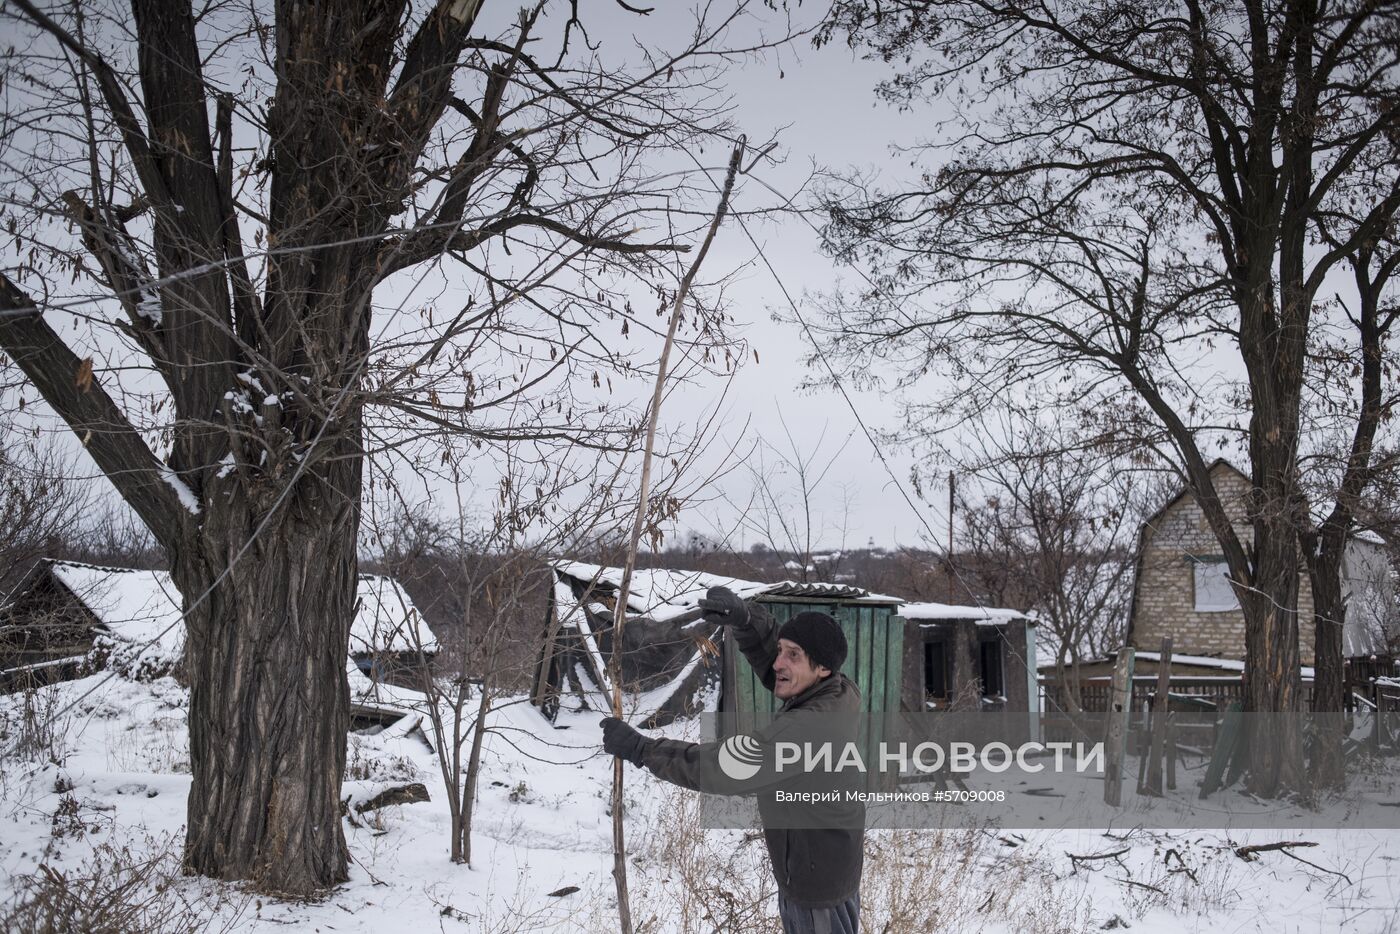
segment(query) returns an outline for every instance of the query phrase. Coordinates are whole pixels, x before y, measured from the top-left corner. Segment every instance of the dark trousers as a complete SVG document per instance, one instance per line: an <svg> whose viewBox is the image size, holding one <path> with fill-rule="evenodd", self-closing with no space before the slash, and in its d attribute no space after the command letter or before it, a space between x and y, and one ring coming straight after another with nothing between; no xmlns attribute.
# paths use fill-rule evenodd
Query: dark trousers
<svg viewBox="0 0 1400 934"><path fill-rule="evenodd" d="M850 898L834 906L813 908L791 902L779 892L778 903L780 916L785 934L859 934L859 893Z"/></svg>

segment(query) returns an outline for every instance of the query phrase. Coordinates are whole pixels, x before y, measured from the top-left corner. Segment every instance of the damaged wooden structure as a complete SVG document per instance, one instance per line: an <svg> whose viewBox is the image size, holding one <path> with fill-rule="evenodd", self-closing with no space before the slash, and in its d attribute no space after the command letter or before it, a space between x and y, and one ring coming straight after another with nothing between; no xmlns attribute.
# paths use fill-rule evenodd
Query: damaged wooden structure
<svg viewBox="0 0 1400 934"><path fill-rule="evenodd" d="M97 671L114 669L131 678L140 680L172 675L181 679L185 637L182 615L183 598L166 571L102 566L44 558L37 562L0 607L0 693L10 693L83 677ZM399 706L379 702L376 685L396 682L411 687L421 682L421 673L440 649L435 636L401 585L390 577L361 574L347 657L354 727L391 723L405 715Z"/></svg>
<svg viewBox="0 0 1400 934"><path fill-rule="evenodd" d="M1036 618L1011 609L929 603L907 603L899 609L906 623L905 709L1004 712L1035 712L1038 707Z"/></svg>
<svg viewBox="0 0 1400 934"><path fill-rule="evenodd" d="M798 612L827 612L843 627L850 648L842 671L860 687L866 713L918 712L954 707L941 701L965 695L976 699L967 709L1031 712L1038 697L1034 687L1034 620L1010 610L909 603L845 584L784 582L762 583L681 570L635 571L620 662L630 722L647 728L699 711L765 713L779 706L724 632L703 626L698 602L710 587L722 586L764 606L780 625ZM601 711L608 709L608 662L613 651L612 622L623 570L575 562L556 563L530 700L548 718L554 720L562 706Z"/></svg>

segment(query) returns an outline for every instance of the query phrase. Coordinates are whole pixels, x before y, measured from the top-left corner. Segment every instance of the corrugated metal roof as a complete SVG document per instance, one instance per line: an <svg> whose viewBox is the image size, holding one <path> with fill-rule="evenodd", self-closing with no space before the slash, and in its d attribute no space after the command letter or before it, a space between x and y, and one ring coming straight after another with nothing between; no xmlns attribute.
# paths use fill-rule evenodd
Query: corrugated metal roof
<svg viewBox="0 0 1400 934"><path fill-rule="evenodd" d="M871 596L870 592L861 588L848 585L815 582L809 583L787 581L779 584L772 585L765 590L763 596L815 597L822 598L853 599Z"/></svg>

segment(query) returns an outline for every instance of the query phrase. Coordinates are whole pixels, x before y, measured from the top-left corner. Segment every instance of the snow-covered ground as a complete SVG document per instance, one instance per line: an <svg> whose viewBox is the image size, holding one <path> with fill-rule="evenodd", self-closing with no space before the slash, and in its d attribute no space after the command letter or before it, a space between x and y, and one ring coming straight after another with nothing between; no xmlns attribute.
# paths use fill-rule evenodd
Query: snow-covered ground
<svg viewBox="0 0 1400 934"><path fill-rule="evenodd" d="M418 733L390 729L376 736L351 735L346 794L363 799L387 781L422 780L433 800L383 809L345 823L353 863L350 881L320 902L282 902L177 873L189 780L184 691L169 678L145 683L100 675L44 690L29 702L19 695L0 698L6 756L0 769L0 928L24 930L37 908L16 910L24 894L64 888L116 930L409 932L616 931L608 793L611 761L599 753L598 715L563 712L553 728L523 701L497 709L483 759L470 867L448 860L448 810L435 757ZM1007 830L991 825L977 830L883 831L869 834L862 918L867 931L1075 932L1100 930L1245 932L1400 931L1400 832L1362 829L1293 831ZM628 767L631 902L639 932L777 931L774 891L761 840L753 832L700 830L696 798ZM1261 853L1251 862L1236 856L1236 846L1302 839L1317 846ZM90 691L70 714L46 728L46 719ZM695 726L679 724L667 731L680 736Z"/></svg>

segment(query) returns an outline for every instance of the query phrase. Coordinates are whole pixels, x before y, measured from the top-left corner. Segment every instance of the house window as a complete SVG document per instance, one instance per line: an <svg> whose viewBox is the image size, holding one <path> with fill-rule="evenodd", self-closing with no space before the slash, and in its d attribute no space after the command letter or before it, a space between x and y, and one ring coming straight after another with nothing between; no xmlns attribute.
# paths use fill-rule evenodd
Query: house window
<svg viewBox="0 0 1400 934"><path fill-rule="evenodd" d="M1228 578L1228 566L1224 561L1210 558L1191 558L1194 588L1194 609L1199 612L1215 612L1230 611L1239 609L1238 597Z"/></svg>
<svg viewBox="0 0 1400 934"><path fill-rule="evenodd" d="M982 693L983 697L1004 696L1004 685L1002 661L1002 647L999 641L984 641L979 644L979 658Z"/></svg>
<svg viewBox="0 0 1400 934"><path fill-rule="evenodd" d="M924 660L925 690L928 697L947 699L949 695L949 682L947 660L947 643L942 641L924 642Z"/></svg>

